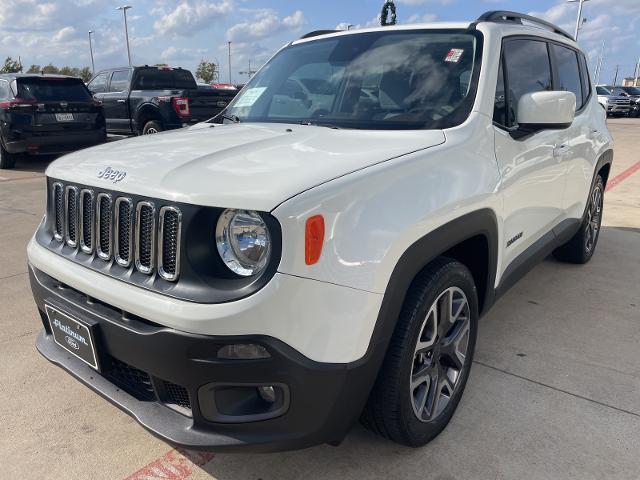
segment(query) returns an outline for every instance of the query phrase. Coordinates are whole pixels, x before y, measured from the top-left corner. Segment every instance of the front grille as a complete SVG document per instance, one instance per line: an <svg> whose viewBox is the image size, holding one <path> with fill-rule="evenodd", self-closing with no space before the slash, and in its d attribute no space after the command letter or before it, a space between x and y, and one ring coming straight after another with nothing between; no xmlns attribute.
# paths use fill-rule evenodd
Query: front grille
<svg viewBox="0 0 640 480"><path fill-rule="evenodd" d="M66 229L66 244L72 247L76 247L78 238L77 232L78 228L78 188L74 186L67 186L65 199L66 215L65 221Z"/></svg>
<svg viewBox="0 0 640 480"><path fill-rule="evenodd" d="M106 262L114 261L121 267L134 269L146 275L158 274L162 279L169 281L177 281L180 271L181 240L182 230L182 212L174 206L162 206L158 214L154 202L144 200L136 202L131 198L103 192L95 192L90 189L54 182L51 188L51 205L50 209L53 219L50 223L54 239L90 255L95 254L100 259Z"/></svg>
<svg viewBox="0 0 640 480"><path fill-rule="evenodd" d="M149 202L139 202L137 206L136 223L136 234L135 238L136 242L136 267L141 273L149 274L153 273L155 252L155 208L153 204Z"/></svg>
<svg viewBox="0 0 640 480"><path fill-rule="evenodd" d="M98 256L104 260L110 260L112 251L112 197L108 194L102 193L97 196L97 224L96 228L97 236L96 247Z"/></svg>
<svg viewBox="0 0 640 480"><path fill-rule="evenodd" d="M158 270L160 275L167 280L175 280L179 267L179 257L177 253L180 249L181 227L182 220L180 211L172 207L163 207L160 212L160 246L158 258L159 260Z"/></svg>
<svg viewBox="0 0 640 480"><path fill-rule="evenodd" d="M56 182L53 186L54 221L54 238L59 241L62 241L64 236L64 217L65 213L64 202L64 190L62 184Z"/></svg>
<svg viewBox="0 0 640 480"><path fill-rule="evenodd" d="M80 220L79 224L80 228L80 247L83 252L90 254L93 252L95 219L94 214L94 201L95 203L94 193L90 190L84 190L80 191Z"/></svg>
<svg viewBox="0 0 640 480"><path fill-rule="evenodd" d="M179 385L177 385L167 381L165 381L164 384L166 395L166 399L164 399L164 403L172 405L176 405L188 410L191 410L191 404L189 395L187 389Z"/></svg>
<svg viewBox="0 0 640 480"><path fill-rule="evenodd" d="M132 262L133 248L132 250L133 228L133 221L134 209L132 199L121 197L116 200L115 214L116 212L115 227L115 257L118 264L125 267L129 267Z"/></svg>
<svg viewBox="0 0 640 480"><path fill-rule="evenodd" d="M105 375L108 379L134 397L139 400L144 401L156 401L156 395L150 378L147 373L110 356Z"/></svg>

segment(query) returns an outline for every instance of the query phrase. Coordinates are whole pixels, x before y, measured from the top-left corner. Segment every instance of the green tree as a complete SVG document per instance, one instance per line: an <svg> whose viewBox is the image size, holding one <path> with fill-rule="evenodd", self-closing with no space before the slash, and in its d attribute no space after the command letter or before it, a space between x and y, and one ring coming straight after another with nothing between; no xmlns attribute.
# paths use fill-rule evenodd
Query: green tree
<svg viewBox="0 0 640 480"><path fill-rule="evenodd" d="M0 73L14 73L21 72L22 70L22 66L19 61L14 60L12 57L7 57L5 60L4 64L0 70Z"/></svg>
<svg viewBox="0 0 640 480"><path fill-rule="evenodd" d="M42 69L40 65L34 64L32 64L29 68L26 73L40 73Z"/></svg>
<svg viewBox="0 0 640 480"><path fill-rule="evenodd" d="M42 68L42 72L46 74L57 74L60 72L59 68L50 63Z"/></svg>
<svg viewBox="0 0 640 480"><path fill-rule="evenodd" d="M209 84L218 81L218 67L215 63L206 61L207 60L202 59L197 68L195 74L197 78Z"/></svg>
<svg viewBox="0 0 640 480"><path fill-rule="evenodd" d="M89 67L84 67L79 71L78 76L86 83L90 81L93 76L93 73Z"/></svg>

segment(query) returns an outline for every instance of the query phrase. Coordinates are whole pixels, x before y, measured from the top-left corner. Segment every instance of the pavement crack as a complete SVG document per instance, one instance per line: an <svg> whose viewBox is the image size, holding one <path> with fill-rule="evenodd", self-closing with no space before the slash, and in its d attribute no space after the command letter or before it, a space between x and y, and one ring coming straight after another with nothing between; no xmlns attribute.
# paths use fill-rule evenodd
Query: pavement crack
<svg viewBox="0 0 640 480"><path fill-rule="evenodd" d="M540 386L584 400L613 410L640 418L640 413L638 413L611 405L591 398L587 397L541 382L520 375L485 363L474 359L473 363L480 365L493 370Z"/></svg>
<svg viewBox="0 0 640 480"><path fill-rule="evenodd" d="M0 280L3 280L13 278L24 275L26 275L29 273L27 272L23 272L14 274L4 277L0 277Z"/></svg>

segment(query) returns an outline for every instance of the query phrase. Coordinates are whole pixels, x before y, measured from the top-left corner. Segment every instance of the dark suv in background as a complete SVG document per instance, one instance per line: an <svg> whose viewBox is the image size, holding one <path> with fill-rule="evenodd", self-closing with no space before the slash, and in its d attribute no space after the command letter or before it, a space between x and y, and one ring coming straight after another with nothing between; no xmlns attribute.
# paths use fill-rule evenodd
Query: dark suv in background
<svg viewBox="0 0 640 480"><path fill-rule="evenodd" d="M105 119L100 103L94 99L81 79L57 75L19 74L2 74L0 78L0 168L4 169L13 168L17 159L22 155L53 154L65 153L106 141Z"/></svg>
<svg viewBox="0 0 640 480"><path fill-rule="evenodd" d="M636 117L640 116L640 88L631 86L617 86L613 87L606 87L615 95L629 98L631 105L629 116Z"/></svg>
<svg viewBox="0 0 640 480"><path fill-rule="evenodd" d="M97 99L103 102L108 131L112 133L127 134L151 134L166 130L179 128L210 119L220 113L237 94L237 90L209 89L199 88L191 72L183 69L159 66L140 66L115 68L101 71L89 82L88 87Z"/></svg>

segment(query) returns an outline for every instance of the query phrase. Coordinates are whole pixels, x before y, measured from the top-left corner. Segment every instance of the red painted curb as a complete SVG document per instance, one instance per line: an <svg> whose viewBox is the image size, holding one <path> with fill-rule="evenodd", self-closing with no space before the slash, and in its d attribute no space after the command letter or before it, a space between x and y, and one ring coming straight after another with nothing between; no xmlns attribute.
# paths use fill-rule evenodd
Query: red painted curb
<svg viewBox="0 0 640 480"><path fill-rule="evenodd" d="M194 467L202 467L213 459L214 454L206 452L194 452L183 450L170 450L166 454L143 467L134 473L126 477L124 480L154 480L158 479L169 480L182 480L188 478L193 472Z"/></svg>
<svg viewBox="0 0 640 480"><path fill-rule="evenodd" d="M614 188L629 177L640 170L640 160L630 167L612 179L607 182L607 186L605 191L608 191Z"/></svg>

